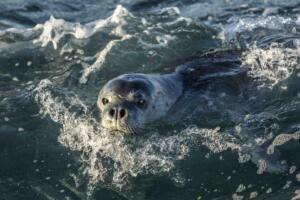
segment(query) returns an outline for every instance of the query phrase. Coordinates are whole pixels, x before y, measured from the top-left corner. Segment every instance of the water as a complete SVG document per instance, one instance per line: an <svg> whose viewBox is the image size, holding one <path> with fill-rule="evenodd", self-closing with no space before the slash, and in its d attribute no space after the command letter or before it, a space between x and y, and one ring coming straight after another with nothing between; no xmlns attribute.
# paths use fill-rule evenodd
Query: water
<svg viewBox="0 0 300 200"><path fill-rule="evenodd" d="M174 0L170 1L137 1L133 0L99 1L94 0L76 1L1 0L0 5L0 83L0 183L1 199L223 199L299 199L300 179L300 86L300 35L299 1L243 1L239 0L211 1ZM205 54L218 55L228 55L238 52L241 61L240 68L247 71L247 75L213 79L204 87L186 92L171 110L168 116L148 126L136 136L111 135L99 126L99 112L94 108L98 93L103 84L115 76L130 72L155 73L167 73L174 70L176 66L196 59Z"/></svg>

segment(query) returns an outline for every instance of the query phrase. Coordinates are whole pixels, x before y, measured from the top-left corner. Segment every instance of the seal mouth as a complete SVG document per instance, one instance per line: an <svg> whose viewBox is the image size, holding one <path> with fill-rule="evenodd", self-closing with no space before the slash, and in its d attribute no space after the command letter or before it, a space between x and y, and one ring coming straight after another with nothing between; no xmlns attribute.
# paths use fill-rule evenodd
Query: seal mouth
<svg viewBox="0 0 300 200"><path fill-rule="evenodd" d="M121 122L118 120L116 121L108 119L109 120L104 119L100 119L101 126L110 132L121 132L127 134L136 134L141 127L139 124L140 123L133 122L135 123L131 123L126 120L126 121Z"/></svg>
<svg viewBox="0 0 300 200"><path fill-rule="evenodd" d="M126 134L135 134L138 128L136 125L136 123L130 123L130 122L126 120L127 121L122 122L118 120L116 124L115 123L115 127L112 128L114 128L118 131L122 132Z"/></svg>
<svg viewBox="0 0 300 200"><path fill-rule="evenodd" d="M115 134L116 132L120 133L121 132L125 134L132 135L138 134L137 133L137 132L140 128L136 126L132 126L125 124L123 125L119 125L107 127L103 126L105 128L111 132L111 133Z"/></svg>
<svg viewBox="0 0 300 200"><path fill-rule="evenodd" d="M125 127L127 128L111 128L109 129L110 133L114 134L122 132L121 133L128 135L133 135L137 134L137 128Z"/></svg>
<svg viewBox="0 0 300 200"><path fill-rule="evenodd" d="M119 131L120 131L127 134L136 134L138 129L138 127L126 125L122 126L121 126L117 128L118 130Z"/></svg>

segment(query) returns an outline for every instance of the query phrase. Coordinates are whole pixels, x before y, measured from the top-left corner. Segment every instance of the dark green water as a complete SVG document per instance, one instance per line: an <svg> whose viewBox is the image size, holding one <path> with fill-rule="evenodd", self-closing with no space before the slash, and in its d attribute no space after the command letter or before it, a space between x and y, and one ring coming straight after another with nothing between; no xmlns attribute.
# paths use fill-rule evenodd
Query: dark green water
<svg viewBox="0 0 300 200"><path fill-rule="evenodd" d="M246 1L238 0L216 1L192 1L186 0L158 1L142 1L52 0L39 1L29 0L0 0L0 200L55 199L143 199L147 200L166 199L218 199L269 199L299 199L300 187L300 84L300 1ZM238 51L241 62L239 67L248 73L244 76L232 76L213 79L202 86L202 82L197 83L197 90L187 91L171 110L167 116L152 124L135 136L111 135L99 125L99 112L94 108L99 90L110 79L121 74L134 72L149 73L167 73L174 70L177 65L202 58L204 54L219 56L222 51L224 56Z"/></svg>

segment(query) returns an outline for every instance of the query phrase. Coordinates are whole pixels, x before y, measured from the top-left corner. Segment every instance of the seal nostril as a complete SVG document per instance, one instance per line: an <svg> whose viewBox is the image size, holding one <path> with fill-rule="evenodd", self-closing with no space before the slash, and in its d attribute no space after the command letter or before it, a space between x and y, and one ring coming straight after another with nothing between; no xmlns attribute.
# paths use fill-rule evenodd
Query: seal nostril
<svg viewBox="0 0 300 200"><path fill-rule="evenodd" d="M120 118L123 118L126 114L126 113L125 109L121 109L119 113Z"/></svg>
<svg viewBox="0 0 300 200"><path fill-rule="evenodd" d="M115 110L114 109L110 109L109 114L111 117L114 117L115 113Z"/></svg>

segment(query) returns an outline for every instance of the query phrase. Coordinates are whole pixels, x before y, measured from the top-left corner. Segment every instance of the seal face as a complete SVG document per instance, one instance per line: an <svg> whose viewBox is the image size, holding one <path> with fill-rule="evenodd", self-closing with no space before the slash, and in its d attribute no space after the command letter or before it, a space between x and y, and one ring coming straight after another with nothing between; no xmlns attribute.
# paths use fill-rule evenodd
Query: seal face
<svg viewBox="0 0 300 200"><path fill-rule="evenodd" d="M181 82L178 80L176 75L157 75L135 74L125 74L111 80L106 84L103 87L98 96L97 105L101 112L101 122L102 126L110 130L115 130L127 133L134 133L146 123L154 120L165 114L181 94Z"/></svg>

